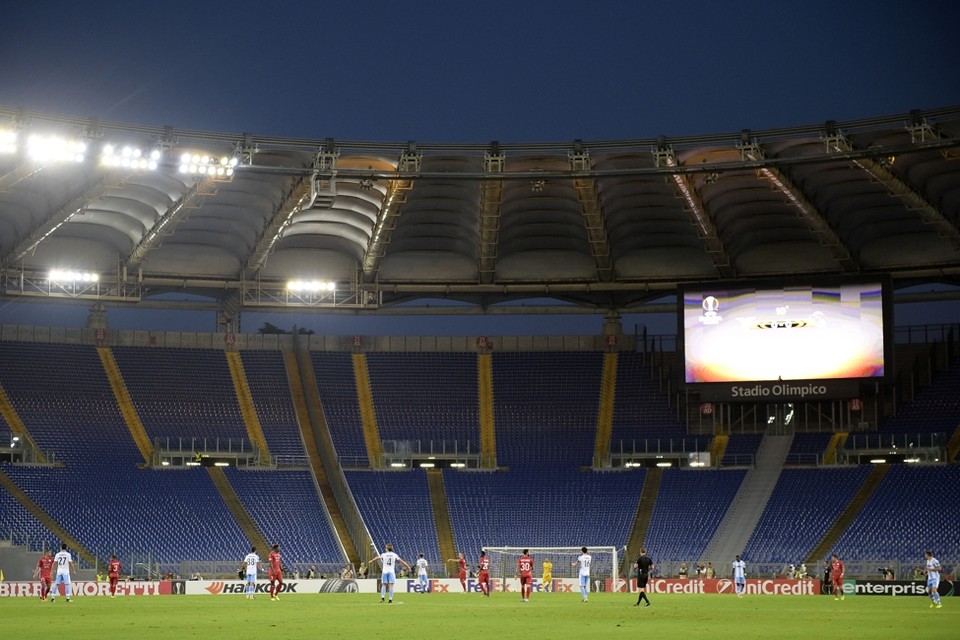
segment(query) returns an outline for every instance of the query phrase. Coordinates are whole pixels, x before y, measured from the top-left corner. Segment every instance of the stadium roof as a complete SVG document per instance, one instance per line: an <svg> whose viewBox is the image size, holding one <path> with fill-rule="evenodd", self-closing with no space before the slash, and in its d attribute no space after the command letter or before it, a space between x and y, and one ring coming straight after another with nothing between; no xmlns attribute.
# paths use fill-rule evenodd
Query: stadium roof
<svg viewBox="0 0 960 640"><path fill-rule="evenodd" d="M549 298L590 308L628 310L688 283L802 275L831 276L889 273L900 282L947 280L960 275L960 106L863 120L695 137L547 143L475 144L388 143L295 139L193 131L105 122L0 107L0 130L18 131L16 140L0 158L0 260L6 296L80 297L133 303L159 299L173 290L215 299L228 320L245 308L292 306L380 311L410 300L442 298L485 307L512 300ZM56 160L51 135L86 144L85 157ZM66 283L50 278L51 269L97 273L100 279ZM335 282L335 292L316 284L306 290L287 288L290 282ZM112 161L101 160L106 149L113 149Z"/></svg>

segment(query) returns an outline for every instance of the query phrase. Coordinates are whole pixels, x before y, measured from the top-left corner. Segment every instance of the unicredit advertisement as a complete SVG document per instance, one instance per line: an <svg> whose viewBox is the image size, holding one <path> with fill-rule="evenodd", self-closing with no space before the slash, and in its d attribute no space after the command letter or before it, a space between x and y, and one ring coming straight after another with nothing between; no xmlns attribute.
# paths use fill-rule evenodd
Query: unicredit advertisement
<svg viewBox="0 0 960 640"><path fill-rule="evenodd" d="M648 581L646 592L653 594L735 594L735 586L732 579L703 579L655 578ZM793 579L747 579L745 594L750 595L820 595L820 582L812 579L797 580ZM607 582L608 590L627 591L627 581L618 580L615 586L609 579ZM630 591L636 592L636 581L630 580Z"/></svg>

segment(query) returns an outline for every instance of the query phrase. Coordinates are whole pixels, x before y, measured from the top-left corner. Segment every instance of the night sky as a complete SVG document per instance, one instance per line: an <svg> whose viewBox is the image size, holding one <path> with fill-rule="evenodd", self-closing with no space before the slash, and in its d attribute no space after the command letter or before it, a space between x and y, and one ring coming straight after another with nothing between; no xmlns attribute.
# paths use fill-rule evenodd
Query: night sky
<svg viewBox="0 0 960 640"><path fill-rule="evenodd" d="M729 2L489 1L327 2L319 1L61 2L33 0L5 4L0 49L0 104L55 113L174 128L323 139L448 142L600 140L709 133L801 125L898 113L960 103L959 4L954 2Z"/></svg>
<svg viewBox="0 0 960 640"><path fill-rule="evenodd" d="M746 2L540 1L274 2L64 2L34 0L4 3L0 49L0 105L119 122L197 130L317 139L448 142L601 140L735 132L881 116L960 103L960 4L946 0L923 2ZM314 329L331 332L418 333L405 321L381 332L365 319L341 332L336 321L312 317ZM576 320L575 333L600 331L600 318L589 315ZM492 319L476 318L452 333L478 334ZM25 313L0 302L0 322L15 322ZM123 325L125 314L111 312L111 321ZM274 315L278 324L290 324L292 316ZM203 330L213 330L213 321L206 315ZM47 309L48 324L61 324Z"/></svg>

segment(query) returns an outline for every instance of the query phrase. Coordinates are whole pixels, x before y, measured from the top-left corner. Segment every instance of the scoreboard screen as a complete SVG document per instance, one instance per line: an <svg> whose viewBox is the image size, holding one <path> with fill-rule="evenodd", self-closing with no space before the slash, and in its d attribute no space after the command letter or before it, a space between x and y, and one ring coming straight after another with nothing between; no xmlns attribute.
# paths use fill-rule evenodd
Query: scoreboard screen
<svg viewBox="0 0 960 640"><path fill-rule="evenodd" d="M735 285L687 288L680 295L685 374L686 383L748 382L884 378L890 373L889 334L892 328L888 306L890 299L887 284L881 281L863 281L822 285L748 286Z"/></svg>

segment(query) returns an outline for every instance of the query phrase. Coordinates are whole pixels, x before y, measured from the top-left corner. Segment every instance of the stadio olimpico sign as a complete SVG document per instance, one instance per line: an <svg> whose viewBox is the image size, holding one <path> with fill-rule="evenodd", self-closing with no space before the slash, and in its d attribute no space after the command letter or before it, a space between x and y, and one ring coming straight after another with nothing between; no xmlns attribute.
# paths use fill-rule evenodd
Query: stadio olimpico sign
<svg viewBox="0 0 960 640"><path fill-rule="evenodd" d="M782 381L712 383L688 384L688 390L698 392L702 401L734 401L773 402L843 398L855 397L860 393L859 380L842 379L844 380Z"/></svg>

